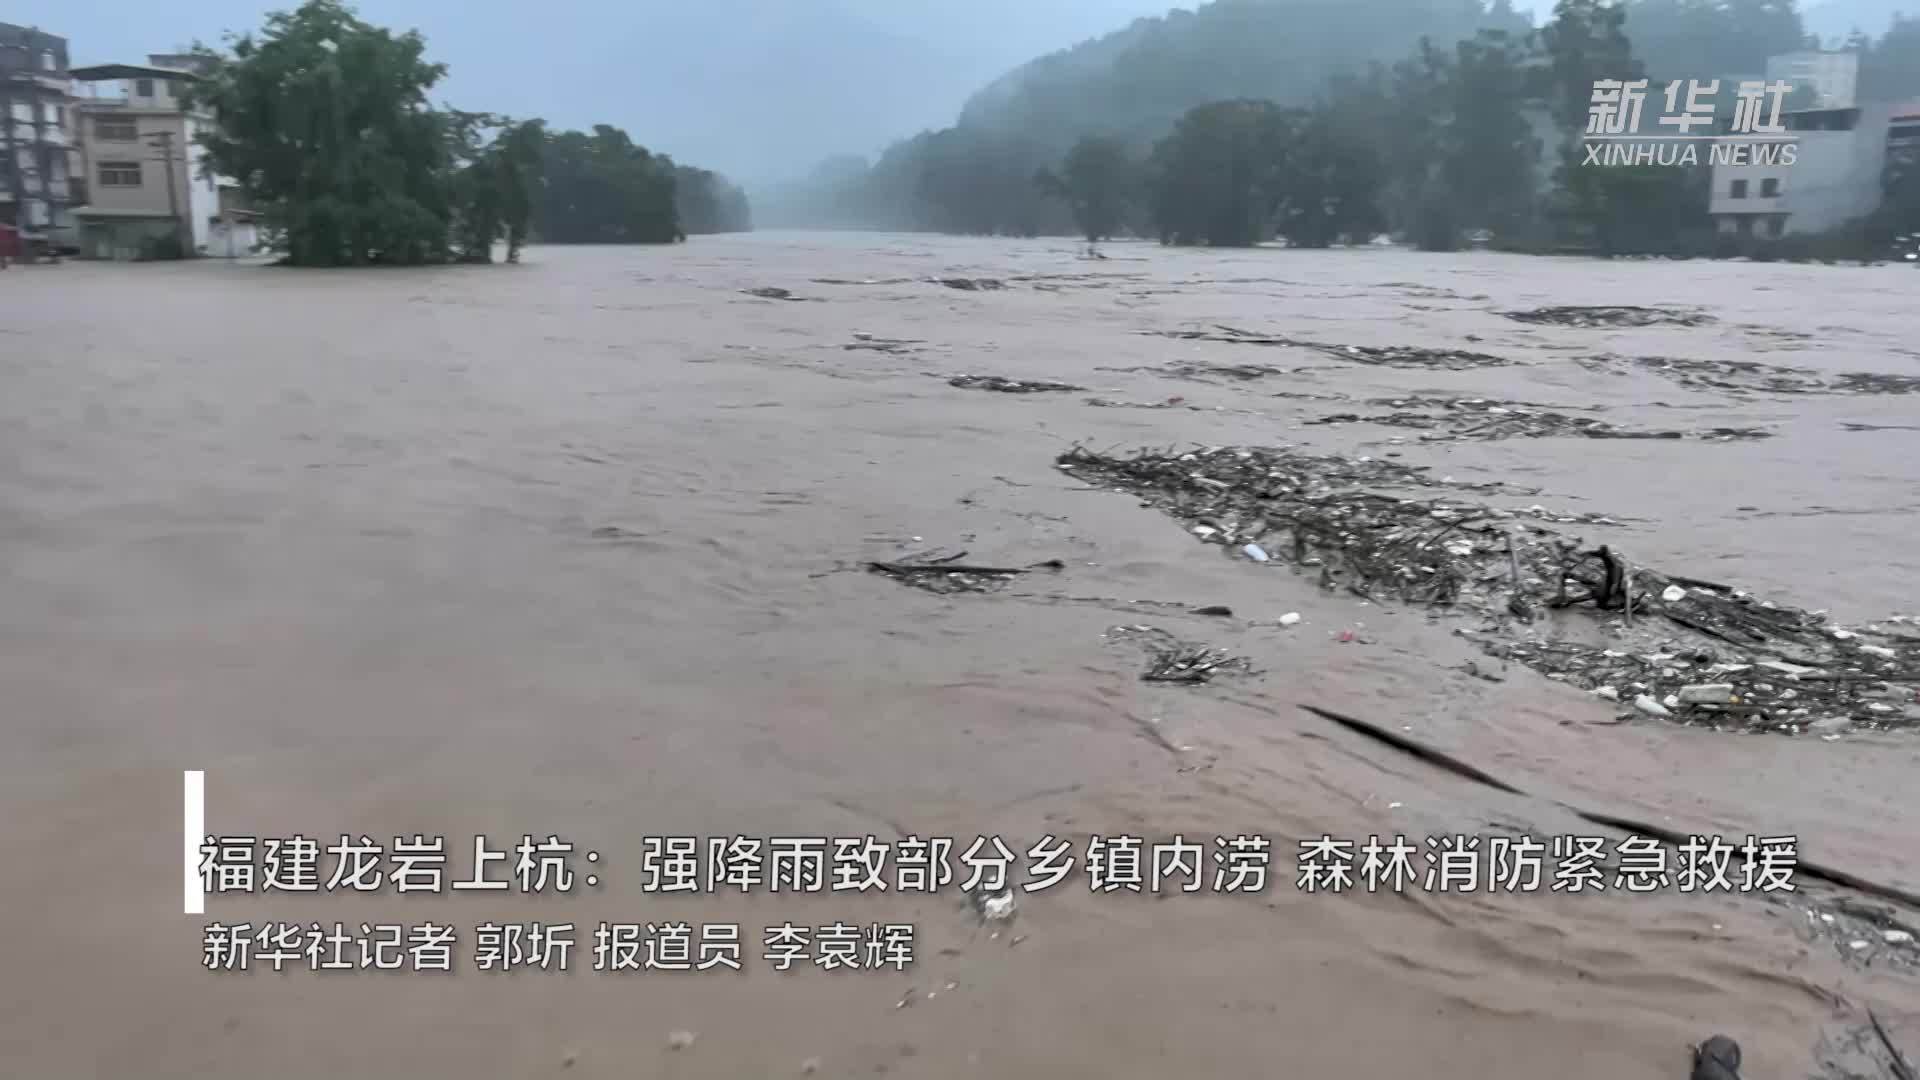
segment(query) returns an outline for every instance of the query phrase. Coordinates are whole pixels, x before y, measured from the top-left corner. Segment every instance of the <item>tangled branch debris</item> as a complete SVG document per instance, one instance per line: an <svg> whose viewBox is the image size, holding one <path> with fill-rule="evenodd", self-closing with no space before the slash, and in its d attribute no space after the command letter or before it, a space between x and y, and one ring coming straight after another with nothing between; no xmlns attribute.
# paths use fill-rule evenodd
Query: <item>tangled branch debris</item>
<svg viewBox="0 0 1920 1080"><path fill-rule="evenodd" d="M941 277L929 280L953 289L968 291L990 291L1004 289L1006 284L999 279L989 278L972 279L961 277Z"/></svg>
<svg viewBox="0 0 1920 1080"><path fill-rule="evenodd" d="M1586 328L1602 326L1617 327L1642 327L1662 324L1692 327L1714 322L1712 317L1702 313L1633 306L1551 306L1527 310L1501 312L1505 317L1520 322L1538 325L1556 325Z"/></svg>
<svg viewBox="0 0 1920 1080"><path fill-rule="evenodd" d="M1010 580L1038 569L1064 570L1064 563L1057 558L1019 568L966 564L958 563L963 554L945 558L921 561L871 561L866 564L870 571L890 577L899 582L938 594L993 592L1003 587Z"/></svg>
<svg viewBox="0 0 1920 1080"><path fill-rule="evenodd" d="M1920 940L1911 924L1901 921L1899 910L1890 905L1856 898L1846 894L1796 890L1801 895L1777 898L1776 902L1795 911L1801 924L1796 929L1804 939L1821 942L1833 950L1841 959L1853 965L1890 967L1909 972L1920 971Z"/></svg>
<svg viewBox="0 0 1920 1080"><path fill-rule="evenodd" d="M855 340L842 346L843 350L850 351L870 350L899 355L918 352L917 346L925 344L921 339L895 339L881 338L865 333L854 333Z"/></svg>
<svg viewBox="0 0 1920 1080"><path fill-rule="evenodd" d="M1920 393L1920 376L1910 376L1863 372L1838 374L1829 384L1836 391L1842 393L1873 394L1899 394Z"/></svg>
<svg viewBox="0 0 1920 1080"><path fill-rule="evenodd" d="M1132 369L1186 379L1199 380L1218 378L1247 381L1274 376L1292 374L1305 369L1301 368L1283 368L1266 365L1233 365L1188 363L1184 362L1158 368Z"/></svg>
<svg viewBox="0 0 1920 1080"><path fill-rule="evenodd" d="M949 385L959 388L1021 394L1043 392L1084 392L1087 388L1065 383L1042 380L1018 380L986 375L962 375L948 379Z"/></svg>
<svg viewBox="0 0 1920 1080"><path fill-rule="evenodd" d="M1852 727L1883 728L1920 723L1920 638L1874 628L1853 630L1830 624L1822 615L1761 601L1728 586L1633 566L1607 545L1596 549L1537 522L1557 519L1540 508L1502 509L1453 500L1407 498L1377 488L1437 485L1421 470L1391 463L1316 457L1270 448L1214 448L1181 454L1147 451L1116 458L1075 447L1056 461L1080 479L1140 495L1144 502L1190 524L1193 535L1259 561L1285 561L1318 574L1321 585L1375 600L1387 599L1483 615L1490 629L1462 632L1486 651L1654 716L1723 728L1832 735ZM1561 611L1561 628L1582 615L1589 637L1613 636L1618 648L1577 640L1541 640L1528 629L1539 611Z"/></svg>
<svg viewBox="0 0 1920 1080"><path fill-rule="evenodd" d="M1184 340L1200 340L1240 344L1302 348L1345 360L1379 366L1447 370L1461 370L1510 365L1513 361L1489 354L1453 349L1440 349L1412 346L1366 346L1330 344L1255 333L1226 326L1217 326L1210 330L1141 331L1145 334Z"/></svg>
<svg viewBox="0 0 1920 1080"><path fill-rule="evenodd" d="M1434 433L1421 436L1421 441L1496 440L1517 437L1581 437L1599 439L1695 439L1718 442L1769 438L1772 433L1758 428L1717 427L1697 430L1652 430L1623 427L1592 417L1578 417L1551 410L1537 410L1513 404L1475 399L1445 399L1440 414L1404 410L1383 414L1338 413L1304 421L1309 426L1360 423L1428 430Z"/></svg>
<svg viewBox="0 0 1920 1080"><path fill-rule="evenodd" d="M1107 634L1110 639L1133 638L1150 651L1148 667L1141 675L1141 681L1192 684L1208 682L1218 673L1232 672L1249 673L1252 667L1246 658L1233 656L1225 651L1181 640L1162 630L1141 625L1113 627Z"/></svg>

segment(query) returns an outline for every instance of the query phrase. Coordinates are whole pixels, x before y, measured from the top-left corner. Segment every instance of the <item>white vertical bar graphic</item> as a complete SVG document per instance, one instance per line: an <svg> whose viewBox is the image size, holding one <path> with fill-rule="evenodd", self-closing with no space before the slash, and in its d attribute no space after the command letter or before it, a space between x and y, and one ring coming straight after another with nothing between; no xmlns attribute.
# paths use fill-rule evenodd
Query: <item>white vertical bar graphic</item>
<svg viewBox="0 0 1920 1080"><path fill-rule="evenodd" d="M183 853L183 896L184 914L201 916L205 911L205 897L199 868L201 844L205 835L204 771L190 770L184 772Z"/></svg>

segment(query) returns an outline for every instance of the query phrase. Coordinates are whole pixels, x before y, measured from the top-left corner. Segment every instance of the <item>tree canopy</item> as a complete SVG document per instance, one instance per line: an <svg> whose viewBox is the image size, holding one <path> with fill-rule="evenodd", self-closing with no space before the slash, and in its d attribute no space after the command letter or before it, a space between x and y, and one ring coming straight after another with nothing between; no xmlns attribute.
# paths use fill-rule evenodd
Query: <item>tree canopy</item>
<svg viewBox="0 0 1920 1080"><path fill-rule="evenodd" d="M397 33L363 22L343 0L308 0L294 11L272 13L258 33L233 37L226 52L197 48L206 63L204 78L190 89L190 100L211 112L215 121L201 136L210 171L235 178L282 238L289 263L312 266L490 260L494 244L504 240L512 262L536 225L546 240L558 242L667 242L684 238L683 217L702 233L751 228L746 196L722 177L651 153L617 128L597 125L593 133L549 133L541 121L437 108L427 98L447 69L426 59L426 41L416 32Z"/></svg>
<svg viewBox="0 0 1920 1080"><path fill-rule="evenodd" d="M211 109L219 122L202 138L212 169L236 178L285 233L290 261L303 265L434 262L449 255L454 193L451 178L457 124L428 105L427 93L445 73L444 66L426 61L424 40L416 33L395 34L362 22L338 0L310 0L295 11L270 14L261 33L234 39L229 56L208 52L207 76L191 90L195 101Z"/></svg>

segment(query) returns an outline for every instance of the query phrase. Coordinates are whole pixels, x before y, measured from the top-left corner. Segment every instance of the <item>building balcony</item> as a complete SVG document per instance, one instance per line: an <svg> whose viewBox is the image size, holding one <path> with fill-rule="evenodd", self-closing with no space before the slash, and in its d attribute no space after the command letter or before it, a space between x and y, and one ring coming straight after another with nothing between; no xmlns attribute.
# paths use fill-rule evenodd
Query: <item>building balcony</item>
<svg viewBox="0 0 1920 1080"><path fill-rule="evenodd" d="M72 83L70 77L64 73L35 70L31 71L22 70L0 75L0 79L10 83L15 87L30 86L43 92L65 96L70 94Z"/></svg>

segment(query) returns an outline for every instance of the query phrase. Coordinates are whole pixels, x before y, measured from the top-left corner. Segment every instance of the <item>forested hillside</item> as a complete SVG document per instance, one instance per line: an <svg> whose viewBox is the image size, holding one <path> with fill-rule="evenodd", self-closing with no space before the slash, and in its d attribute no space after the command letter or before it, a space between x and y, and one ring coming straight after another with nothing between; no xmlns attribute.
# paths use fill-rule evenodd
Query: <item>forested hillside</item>
<svg viewBox="0 0 1920 1080"><path fill-rule="evenodd" d="M1594 79L1722 80L1721 107L1731 108L1733 79L1761 77L1769 56L1809 46L1795 0L1563 0L1538 30L1499 0L1377 0L1217 0L1194 11L1137 21L1125 29L1021 66L972 97L954 126L900 140L872 163L843 157L822 165L798 196L773 211L785 223L995 234L1156 235L1171 243L1243 244L1278 235L1298 244L1323 245L1383 227L1431 246L1450 246L1473 233L1544 246L1647 247L1706 226L1704 175L1660 168L1585 174L1563 168L1584 124ZM1861 55L1859 94L1872 102L1920 98L1920 21L1907 20L1850 43Z"/></svg>
<svg viewBox="0 0 1920 1080"><path fill-rule="evenodd" d="M1486 29L1525 33L1531 24L1502 0L1488 6L1474 0L1217 0L1196 9L1140 21L1116 33L1034 61L1008 74L972 98L960 113L959 127L1020 134L1059 150L1083 134L1098 133L1147 140L1165 134L1184 113L1200 104L1242 98L1297 104L1313 100L1331 76L1409 55L1424 37L1446 47Z"/></svg>

